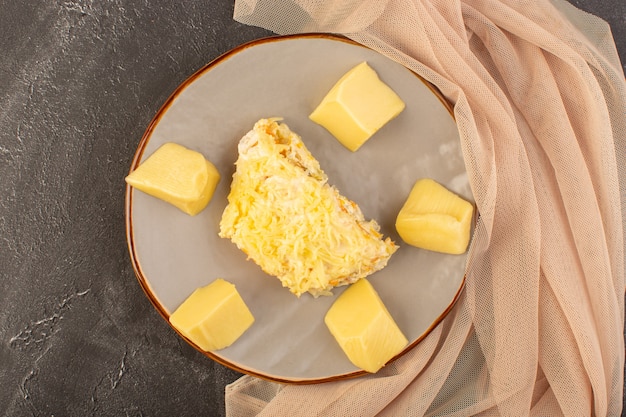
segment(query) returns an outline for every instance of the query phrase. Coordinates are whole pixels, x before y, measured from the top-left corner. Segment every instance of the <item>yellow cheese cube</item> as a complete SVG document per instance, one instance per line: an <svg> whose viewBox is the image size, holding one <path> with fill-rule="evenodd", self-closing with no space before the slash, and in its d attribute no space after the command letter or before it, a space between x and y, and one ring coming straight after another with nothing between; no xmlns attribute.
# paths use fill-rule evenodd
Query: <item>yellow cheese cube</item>
<svg viewBox="0 0 626 417"><path fill-rule="evenodd" d="M465 252L469 243L471 224L473 213L473 205L431 179L420 179L413 187L407 200L397 216L396 223L396 229L400 236L407 244L429 250L452 254L460 254Z"/></svg>
<svg viewBox="0 0 626 417"><path fill-rule="evenodd" d="M209 285L196 289L177 309L169 318L170 323L182 334L199 347L205 351L212 351L222 349L231 345L253 324L254 318L233 284L221 279L217 279Z"/></svg>
<svg viewBox="0 0 626 417"><path fill-rule="evenodd" d="M325 317L325 323L351 362L358 367L372 373L376 372L407 346L408 341L393 319L373 287L367 279L361 279L345 290L332 305Z"/></svg>
<svg viewBox="0 0 626 417"><path fill-rule="evenodd" d="M309 117L310 119L324 127L340 141L345 147L354 152L366 142L371 136L403 110L405 105L398 95L387 85L381 81L377 74L367 63L363 62L349 71L336 83Z"/></svg>
<svg viewBox="0 0 626 417"><path fill-rule="evenodd" d="M197 214L205 208L209 202L220 179L219 173L213 164L198 152L188 149L181 145L173 143L166 143L160 147L124 179L128 184L148 194L161 199L177 207L181 210L193 216Z"/></svg>

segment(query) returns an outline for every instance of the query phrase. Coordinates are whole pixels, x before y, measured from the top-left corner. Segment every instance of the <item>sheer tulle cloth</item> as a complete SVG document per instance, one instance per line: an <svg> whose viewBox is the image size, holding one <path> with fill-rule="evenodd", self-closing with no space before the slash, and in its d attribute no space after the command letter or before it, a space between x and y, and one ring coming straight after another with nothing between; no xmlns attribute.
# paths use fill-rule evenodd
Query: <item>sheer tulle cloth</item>
<svg viewBox="0 0 626 417"><path fill-rule="evenodd" d="M624 343L624 238L626 143L626 83L608 24L561 1L465 0L236 0L235 20L281 33L339 32L404 64L438 87L454 106L465 163L480 217L470 249L465 292L449 316L417 347L373 376L309 386L283 386L246 376L226 388L226 407L229 416L459 416L482 415L523 416L617 416L621 413L623 397Z"/></svg>

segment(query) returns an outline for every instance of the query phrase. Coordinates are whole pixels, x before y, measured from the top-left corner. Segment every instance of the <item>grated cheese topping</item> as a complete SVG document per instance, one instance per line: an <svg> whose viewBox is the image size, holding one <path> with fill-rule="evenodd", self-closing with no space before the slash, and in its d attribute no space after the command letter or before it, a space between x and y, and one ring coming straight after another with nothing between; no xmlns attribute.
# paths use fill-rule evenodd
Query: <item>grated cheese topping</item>
<svg viewBox="0 0 626 417"><path fill-rule="evenodd" d="M366 221L358 206L340 194L335 187L329 185L327 177L316 160L306 148L300 137L277 119L261 119L241 140L238 146L239 155L228 199L220 224L220 236L231 240L268 274L275 276L293 293L298 296L308 291L312 296L331 295L332 288L352 283L385 267L391 255L398 249L389 238L384 239L375 220Z"/></svg>

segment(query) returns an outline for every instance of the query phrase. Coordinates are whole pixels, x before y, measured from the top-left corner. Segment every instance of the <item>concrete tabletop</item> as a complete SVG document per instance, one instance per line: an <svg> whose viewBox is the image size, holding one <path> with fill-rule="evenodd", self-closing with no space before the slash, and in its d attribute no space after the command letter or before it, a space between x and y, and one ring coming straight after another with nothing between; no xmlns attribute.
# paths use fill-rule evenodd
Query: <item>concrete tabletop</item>
<svg viewBox="0 0 626 417"><path fill-rule="evenodd" d="M0 23L0 388L0 415L7 416L224 416L224 387L241 375L202 355L181 340L157 312L139 286L130 263L125 237L124 204L124 180L139 141L153 116L177 85L212 59L246 41L269 35L268 31L239 24L232 19L233 1L138 2L129 0L102 1L1 1ZM610 22L622 61L626 64L626 5L623 0L575 0L571 3Z"/></svg>

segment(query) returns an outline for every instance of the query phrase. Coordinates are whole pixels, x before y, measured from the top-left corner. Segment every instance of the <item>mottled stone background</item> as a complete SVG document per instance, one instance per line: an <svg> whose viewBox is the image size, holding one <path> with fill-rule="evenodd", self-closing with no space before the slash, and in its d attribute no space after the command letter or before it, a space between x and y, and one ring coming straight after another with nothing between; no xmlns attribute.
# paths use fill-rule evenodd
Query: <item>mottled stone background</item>
<svg viewBox="0 0 626 417"><path fill-rule="evenodd" d="M159 107L182 81L213 58L246 41L270 34L261 29L241 25L232 20L233 1L186 1L0 0L0 414L6 416L220 416L224 415L224 386L240 376L196 352L177 336L149 303L136 281L127 253L124 225L124 179L142 133ZM607 19L611 24L625 63L626 13L623 0L579 0L572 3Z"/></svg>

